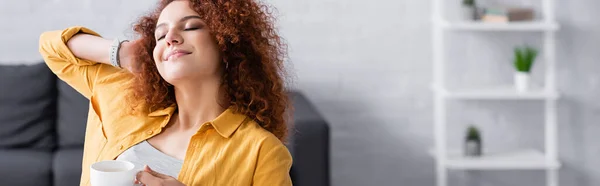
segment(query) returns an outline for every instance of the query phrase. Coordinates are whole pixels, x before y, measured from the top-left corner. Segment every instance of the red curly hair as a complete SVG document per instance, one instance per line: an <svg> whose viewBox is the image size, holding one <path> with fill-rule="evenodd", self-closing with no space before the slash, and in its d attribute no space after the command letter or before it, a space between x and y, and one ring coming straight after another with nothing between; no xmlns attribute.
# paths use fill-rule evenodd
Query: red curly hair
<svg viewBox="0 0 600 186"><path fill-rule="evenodd" d="M262 127L272 133L282 141L285 141L287 133L287 114L286 110L290 107L284 84L285 70L283 62L286 55L286 46L274 28L274 18L266 5L260 4L252 0L190 0L191 8L196 11L205 22L216 40L220 49L223 65L228 64L223 73L221 86L224 91L224 97L234 112L246 115L255 121ZM136 45L138 55L136 59L139 71L132 85L133 95L137 100L144 101L142 108L151 111L168 107L176 103L173 86L168 83L160 76L153 59L153 50L156 45L154 37L155 28L161 11L174 0L161 0L155 10L148 15L141 17L133 29L140 37Z"/></svg>

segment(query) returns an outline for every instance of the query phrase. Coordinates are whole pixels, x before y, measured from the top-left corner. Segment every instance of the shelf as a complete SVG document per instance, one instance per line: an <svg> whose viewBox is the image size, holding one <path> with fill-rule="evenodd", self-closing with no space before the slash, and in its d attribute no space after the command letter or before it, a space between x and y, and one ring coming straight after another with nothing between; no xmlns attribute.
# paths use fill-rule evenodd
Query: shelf
<svg viewBox="0 0 600 186"><path fill-rule="evenodd" d="M433 0L431 4L432 11L431 22L432 26L431 39L433 57L432 62L433 78L433 130L434 140L438 146L429 152L435 160L435 186L449 186L451 179L450 170L480 170L487 171L532 170L545 171L544 186L559 186L559 180L561 166L558 144L558 110L556 100L562 96L560 92L556 87L556 68L557 63L556 56L558 42L555 33L564 27L556 21L555 0L541 0L536 2L535 17L541 20L505 22L485 22L478 20L449 20L447 13L465 13L456 2L450 2L443 0ZM529 149L518 149L496 152L484 150L483 156L474 157L464 156L462 148L450 148L446 142L447 134L449 127L447 123L449 105L446 101L464 101L466 100L489 101L512 101L531 100L537 104L540 100L543 104L543 116L544 124L535 130L543 131L543 150ZM446 78L452 77L461 71L446 69L447 49L455 45L464 45L460 40L452 39L452 37L474 34L486 37L505 37L497 33L526 34L541 34L541 39L540 53L544 54L545 68L542 81L533 81L528 91L519 91L507 82L501 86L464 88L444 85ZM453 7L457 10L447 11L449 7ZM510 41L499 41L505 44L510 44ZM444 152L435 151L443 148ZM544 84L543 88L537 84ZM475 76L471 78L479 78Z"/></svg>
<svg viewBox="0 0 600 186"><path fill-rule="evenodd" d="M530 22L514 22L500 23L480 22L476 21L470 22L458 22L438 21L440 27L445 29L461 31L555 31L559 29L559 25L555 22L532 21Z"/></svg>
<svg viewBox="0 0 600 186"><path fill-rule="evenodd" d="M559 96L557 92L551 91L546 91L542 89L538 90L533 90L525 92L520 92L512 87L499 87L476 89L450 90L448 90L434 86L434 90L438 93L447 98L452 99L480 99L503 100L528 100L536 100L557 99Z"/></svg>
<svg viewBox="0 0 600 186"><path fill-rule="evenodd" d="M479 157L465 157L458 150L449 151L448 159L446 160L445 166L449 169L478 170L515 170L558 169L562 165L557 161L548 162L542 152L531 149L524 149L526 150L521 150L509 152L495 153L487 153ZM430 154L434 157L436 156L435 151L431 149Z"/></svg>

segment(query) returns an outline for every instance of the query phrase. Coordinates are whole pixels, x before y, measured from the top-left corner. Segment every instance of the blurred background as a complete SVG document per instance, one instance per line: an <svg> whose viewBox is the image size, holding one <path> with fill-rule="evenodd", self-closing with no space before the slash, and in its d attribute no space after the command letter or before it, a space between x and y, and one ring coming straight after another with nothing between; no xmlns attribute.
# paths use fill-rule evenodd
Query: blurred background
<svg viewBox="0 0 600 186"><path fill-rule="evenodd" d="M595 18L600 17L600 0L554 0L554 6L545 6L546 0L476 0L472 10L469 1L457 0L301 0L264 0L276 8L277 26L289 46L289 69L293 78L289 88L302 96L302 107L310 116L300 115L319 124L317 138L306 135L292 143L304 143L301 149L291 147L299 170L320 170L318 177L306 176L294 185L389 185L430 186L434 185L529 186L559 183L565 186L585 186L600 185L600 124L600 75L596 72L600 67L600 22ZM58 82L56 87L40 88L56 80L44 80L44 66L26 69L43 63L37 47L39 36L43 31L63 29L70 26L81 25L91 28L107 38L132 37L131 25L140 16L152 8L156 0L0 0L0 137L0 178L31 178L31 174L39 174L38 181L4 183L42 183L62 185L59 176L76 178L68 183L78 184L77 165L68 174L56 168L68 164L80 165L79 149L82 143L85 116L66 127L57 123L72 117L55 108L54 104L86 114L87 106L69 107L77 95L61 98L61 91L71 91ZM458 149L462 154L446 164L439 166L431 152L438 137L451 149ZM538 52L531 69L519 75L515 60L520 59L514 50L526 45ZM556 147L556 157L536 154L520 159L520 155L500 155L500 160L485 157L495 151L508 152L518 149L532 149L536 152L547 152ZM515 85L525 83L521 80L524 73L529 88L519 91ZM58 160L57 149L75 151ZM14 157L33 157L24 164L15 163ZM479 147L483 149L482 157L468 154ZM42 126L35 125L44 117L53 118ZM36 101L45 96L53 97L45 104ZM41 93L18 102L19 96ZM557 170L558 179L549 178L553 170ZM39 135L33 139L20 139L29 134ZM497 91L480 87L506 87ZM38 111L21 107L32 104ZM452 90L475 90L451 94ZM448 178L436 183L442 173ZM444 2L438 10L433 2ZM17 80L33 78L29 83ZM545 130L556 125L555 132ZM435 134L436 126L444 126ZM81 133L67 136L60 133ZM43 136L54 135L50 140ZM22 75L26 71L33 75ZM14 127L11 123L22 123Z"/></svg>

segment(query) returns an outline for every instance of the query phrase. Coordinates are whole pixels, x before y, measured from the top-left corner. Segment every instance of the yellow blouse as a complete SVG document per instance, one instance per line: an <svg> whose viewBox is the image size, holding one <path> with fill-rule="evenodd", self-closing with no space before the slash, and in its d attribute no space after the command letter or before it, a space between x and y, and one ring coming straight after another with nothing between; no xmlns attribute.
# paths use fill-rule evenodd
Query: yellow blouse
<svg viewBox="0 0 600 186"><path fill-rule="evenodd" d="M44 32L40 37L39 50L48 66L56 75L90 100L90 104L85 139L81 180L80 185L89 186L89 168L92 163L104 160L113 160L127 149L140 142L160 133L169 121L175 110L175 106L141 115L130 115L125 109L131 108L126 105L125 91L132 79L132 74L124 70L112 66L75 57L65 44L76 33L98 34L91 30L83 27L72 27L64 30ZM188 186L210 185L245 186L250 185L267 186L292 185L289 173L292 163L291 155L282 142L270 132L264 129L245 115L237 114L228 109L212 121L204 123L191 139L184 161L183 166L177 179Z"/></svg>

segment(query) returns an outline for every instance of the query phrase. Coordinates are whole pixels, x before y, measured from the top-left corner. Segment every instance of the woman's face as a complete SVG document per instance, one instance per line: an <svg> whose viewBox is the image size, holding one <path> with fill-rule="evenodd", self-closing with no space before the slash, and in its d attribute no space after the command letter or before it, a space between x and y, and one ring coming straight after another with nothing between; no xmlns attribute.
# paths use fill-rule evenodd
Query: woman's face
<svg viewBox="0 0 600 186"><path fill-rule="evenodd" d="M211 79L216 77L220 77L220 64L221 60L218 45L204 22L200 19L199 14L189 7L189 1L174 1L163 9L158 19L155 34L156 45L153 52L153 57L160 75L171 84L176 85L183 80L194 80Z"/></svg>

